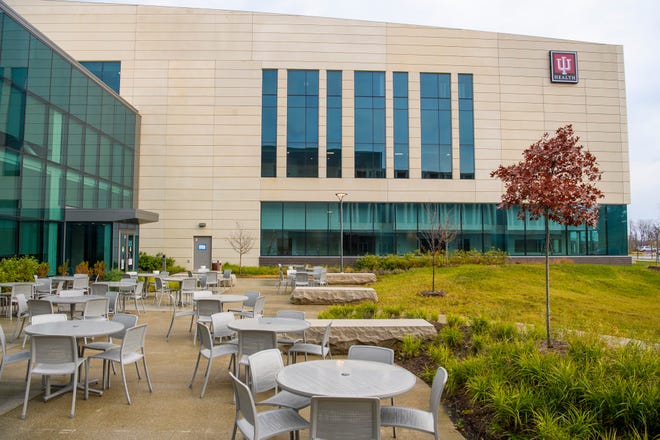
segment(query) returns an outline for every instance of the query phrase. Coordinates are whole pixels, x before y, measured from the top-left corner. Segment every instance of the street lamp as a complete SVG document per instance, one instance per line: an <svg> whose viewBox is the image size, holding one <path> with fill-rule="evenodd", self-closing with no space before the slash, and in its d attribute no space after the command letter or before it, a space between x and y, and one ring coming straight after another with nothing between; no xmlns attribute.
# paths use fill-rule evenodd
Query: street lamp
<svg viewBox="0 0 660 440"><path fill-rule="evenodd" d="M338 198L340 205L340 272L342 273L344 272L343 255L343 199L348 195L347 193L339 192L334 195Z"/></svg>

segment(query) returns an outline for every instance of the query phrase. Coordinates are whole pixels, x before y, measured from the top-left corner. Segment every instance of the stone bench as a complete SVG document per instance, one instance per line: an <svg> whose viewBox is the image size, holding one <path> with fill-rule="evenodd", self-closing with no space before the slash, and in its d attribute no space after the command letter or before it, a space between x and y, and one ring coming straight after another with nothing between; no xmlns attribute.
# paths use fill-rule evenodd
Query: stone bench
<svg viewBox="0 0 660 440"><path fill-rule="evenodd" d="M329 285L362 285L375 283L377 280L375 274L371 273L327 273L326 279Z"/></svg>
<svg viewBox="0 0 660 440"><path fill-rule="evenodd" d="M378 298L375 289L364 287L347 287L325 286L320 286L308 287L300 286L295 288L291 294L290 299L291 303L296 304L319 304L323 305L353 303L365 301L370 301L377 302Z"/></svg>
<svg viewBox="0 0 660 440"><path fill-rule="evenodd" d="M404 335L411 335L424 340L434 339L438 334L434 325L423 319L307 319L311 326L306 332L307 342L320 343L326 325L331 321L330 340L332 353L341 354L346 353L351 345L358 344L392 347L397 343L403 341Z"/></svg>

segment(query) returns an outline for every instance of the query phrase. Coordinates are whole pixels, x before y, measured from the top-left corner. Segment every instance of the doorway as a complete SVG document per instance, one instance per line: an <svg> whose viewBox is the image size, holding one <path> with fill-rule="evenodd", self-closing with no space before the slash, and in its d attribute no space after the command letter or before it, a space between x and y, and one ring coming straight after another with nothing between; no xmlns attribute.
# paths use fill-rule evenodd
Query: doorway
<svg viewBox="0 0 660 440"><path fill-rule="evenodd" d="M194 236L193 269L199 269L202 265L209 269L211 268L212 254L212 236Z"/></svg>
<svg viewBox="0 0 660 440"><path fill-rule="evenodd" d="M119 241L118 264L119 269L125 272L133 271L137 271L138 261L136 253L137 249L136 242L136 235L134 231L120 230L119 233Z"/></svg>

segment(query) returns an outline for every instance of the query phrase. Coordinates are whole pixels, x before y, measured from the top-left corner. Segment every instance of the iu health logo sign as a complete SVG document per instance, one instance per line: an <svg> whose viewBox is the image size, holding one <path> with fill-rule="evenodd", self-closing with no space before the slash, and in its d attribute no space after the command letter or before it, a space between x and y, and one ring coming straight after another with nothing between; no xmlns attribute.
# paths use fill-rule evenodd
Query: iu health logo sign
<svg viewBox="0 0 660 440"><path fill-rule="evenodd" d="M551 82L564 83L578 83L577 54L576 52L555 51L550 51L550 60Z"/></svg>

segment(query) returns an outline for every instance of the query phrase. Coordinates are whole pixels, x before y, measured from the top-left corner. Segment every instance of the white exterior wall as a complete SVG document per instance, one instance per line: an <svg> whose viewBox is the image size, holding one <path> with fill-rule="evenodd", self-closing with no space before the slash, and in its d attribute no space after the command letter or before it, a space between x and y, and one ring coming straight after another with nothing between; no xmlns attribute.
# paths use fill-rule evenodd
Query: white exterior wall
<svg viewBox="0 0 660 440"><path fill-rule="evenodd" d="M33 0L7 0L7 4L76 59L83 61L121 61L121 95L139 110L142 116L138 208L159 213L160 222L141 226L141 250L150 253L162 252L175 258L178 265L192 266L193 235L213 236L213 260L238 261L238 256L226 240L238 221L258 238L261 201L336 201L335 192L349 192L348 202L418 202L499 203L503 186L488 174L499 165L520 161L522 151L545 133L571 122L581 141L597 158L604 175L600 187L605 193L604 204L629 204L630 194L627 124L623 48L619 46L495 33L362 21L232 11ZM387 104L387 179L353 179L353 70L385 71ZM286 72L287 68L321 70L319 101L319 178L286 178ZM453 180L421 180L419 72L451 73L452 101ZM325 70L343 70L343 179L325 179ZM261 178L261 72L265 68L279 68L277 178ZM410 179L393 179L392 75L396 71L409 72ZM475 144L475 180L459 180L458 109L457 73L473 73ZM549 50L578 51L579 84L554 84L549 81ZM244 259L244 264L257 265L259 250L259 245Z"/></svg>

